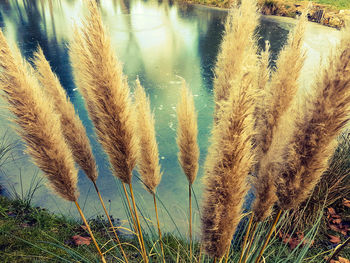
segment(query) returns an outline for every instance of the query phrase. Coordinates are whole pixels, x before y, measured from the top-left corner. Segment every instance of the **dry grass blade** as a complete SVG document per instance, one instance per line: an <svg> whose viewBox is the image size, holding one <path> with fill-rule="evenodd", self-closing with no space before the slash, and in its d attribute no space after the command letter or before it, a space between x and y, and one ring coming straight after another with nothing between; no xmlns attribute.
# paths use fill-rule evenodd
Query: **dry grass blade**
<svg viewBox="0 0 350 263"><path fill-rule="evenodd" d="M253 129L253 124L252 115L254 108L254 90L252 89L253 79L248 73L239 84L234 85L237 89L232 89L230 97L224 109L224 113L219 123L214 126L212 137L212 145L210 146L205 166L205 186L202 211L202 245L206 253L215 258L221 258L227 250L240 219L243 202L248 190L247 177L253 163L253 158L251 148L251 137Z"/></svg>
<svg viewBox="0 0 350 263"><path fill-rule="evenodd" d="M58 78L52 71L49 63L46 59L41 48L34 54L34 63L36 68L37 74L36 74L39 81L48 95L54 103L56 111L60 115L62 130L65 137L72 151L75 161L82 169L91 181L96 182L98 176L96 164L92 152L88 137L87 137L85 129L81 121L75 112L73 104L69 100L65 91L61 85Z"/></svg>
<svg viewBox="0 0 350 263"><path fill-rule="evenodd" d="M137 116L137 131L139 142L138 162L137 162L139 173L141 174L143 182L145 185L147 190L152 194L154 194L159 183L162 175L160 169L159 161L158 150L154 125L154 116L151 112L149 99L147 97L145 92L138 79L136 81L135 100Z"/></svg>
<svg viewBox="0 0 350 263"><path fill-rule="evenodd" d="M286 143L285 151L283 155L283 162L285 163L281 168L278 184L278 190L279 206L283 209L295 208L310 195L310 193L318 182L322 174L327 168L328 164L328 160L332 155L336 146L336 138L341 130L346 126L350 119L350 28L345 28L342 33L343 34L341 42L331 56L327 66L322 72L314 85L312 94L305 94L305 106L302 113L297 114L295 118L295 126L290 138Z"/></svg>
<svg viewBox="0 0 350 263"><path fill-rule="evenodd" d="M0 66L1 70L0 79L0 85L9 104L9 108L16 118L14 120L19 126L18 132L26 143L27 147L27 151L32 157L36 165L43 171L55 193L69 201L76 201L78 196L77 185L77 170L75 169L72 154L66 142L62 133L59 117L54 111L53 107L50 102L43 93L37 81L33 76L33 73L27 63L22 59L18 48L12 53L2 32L0 30Z"/></svg>
<svg viewBox="0 0 350 263"><path fill-rule="evenodd" d="M132 171L136 163L137 145L134 133L135 120L132 111L132 107L129 93L130 93L125 76L123 74L121 65L116 58L111 45L109 37L103 25L96 3L93 1L88 1L88 6L89 12L85 20L81 29L76 31L71 49L71 53L74 71L77 84L83 95L87 100L88 108L90 116L94 124L100 142L109 157L115 176L119 177L124 183L131 184Z"/></svg>
<svg viewBox="0 0 350 263"><path fill-rule="evenodd" d="M193 97L186 85L185 81L183 81L180 100L177 106L178 127L177 134L177 142L179 149L178 158L181 166L187 178L190 185L192 185L195 180L198 171L199 149L197 141L197 136L198 132L197 125L197 115L195 109Z"/></svg>
<svg viewBox="0 0 350 263"><path fill-rule="evenodd" d="M254 184L256 191L256 198L253 204L253 209L256 221L262 221L271 214L273 204L277 201L276 190L274 183L274 176L277 168L273 161L276 160L275 150L270 150L272 142L277 137L281 140L280 136L277 132L278 127L281 126L281 117L286 113L294 98L299 86L298 80L305 58L302 48L307 18L306 19L306 11L299 20L294 31L290 34L287 45L282 50L277 61L277 70L272 76L271 83L268 84L269 88L268 93L265 99L264 108L262 115L258 120L256 126L257 134L255 138L257 165L256 170L257 178Z"/></svg>

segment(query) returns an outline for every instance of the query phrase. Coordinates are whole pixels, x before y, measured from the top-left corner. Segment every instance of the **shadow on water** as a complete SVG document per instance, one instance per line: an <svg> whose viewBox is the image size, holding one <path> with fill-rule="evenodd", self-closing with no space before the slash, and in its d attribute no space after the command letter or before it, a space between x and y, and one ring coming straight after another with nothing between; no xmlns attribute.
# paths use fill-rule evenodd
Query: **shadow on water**
<svg viewBox="0 0 350 263"><path fill-rule="evenodd" d="M196 6L178 5L171 0L112 0L99 0L99 4L103 19L111 34L112 45L124 66L124 71L133 90L135 80L138 76L150 97L156 120L156 127L161 163L164 175L158 190L158 194L176 220L182 230L186 230L187 181L177 162L176 129L176 107L181 81L180 76L186 80L194 95L198 116L200 155L200 164L203 168L212 121L213 102L212 98L214 67L223 32L226 12ZM0 24L9 40L17 43L25 57L30 58L38 45L42 47L46 56L74 105L87 130L99 168L99 175L98 183L105 199L110 201L111 213L116 217L125 218L113 176L111 174L106 157L97 141L81 97L74 84L73 77L68 55L68 47L72 34L72 23L82 17L82 1L72 0L45 1L41 0L9 0L0 2ZM286 41L288 32L294 26L291 20L277 22L273 19L263 17L258 32L261 46L266 39L270 41L273 54L271 58L276 59L278 52ZM42 188L35 198L36 204L64 214L76 216L76 211L66 202L56 198L47 189ZM91 185L80 171L79 178L80 199L85 205L85 212L90 216L102 213L96 197L90 189ZM137 198L147 204L152 204L152 198L137 181L136 184ZM26 159L16 165L24 167L28 170L28 182L36 168ZM200 199L202 187L201 179L203 172L201 167L194 189ZM166 213L161 211L162 222L168 230L173 230L173 226ZM17 183L16 170L9 166L7 170L8 180ZM153 206L144 205L147 214L153 219ZM7 125L6 118L0 115L1 125ZM317 50L316 54L321 54L325 50ZM194 215L198 222L198 212ZM327 39L327 33L322 38ZM23 154L21 149L18 153Z"/></svg>

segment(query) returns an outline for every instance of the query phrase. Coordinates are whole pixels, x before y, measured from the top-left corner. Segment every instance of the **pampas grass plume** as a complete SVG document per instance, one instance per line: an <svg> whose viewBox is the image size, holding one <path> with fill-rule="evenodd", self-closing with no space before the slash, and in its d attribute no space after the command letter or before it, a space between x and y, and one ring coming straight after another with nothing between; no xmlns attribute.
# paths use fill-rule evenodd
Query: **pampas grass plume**
<svg viewBox="0 0 350 263"><path fill-rule="evenodd" d="M151 111L149 98L147 97L145 92L138 79L136 81L135 100L137 116L137 128L136 130L138 135L139 141L138 164L137 164L140 175L141 174L143 182L145 185L147 190L152 194L154 194L159 183L162 175L160 169L158 153L158 149L154 125L154 116Z"/></svg>
<svg viewBox="0 0 350 263"><path fill-rule="evenodd" d="M299 86L298 82L301 70L305 60L305 53L303 53L302 49L307 19L306 14L308 13L305 11L299 20L294 30L289 35L287 43L280 53L276 63L276 70L272 75L271 82L268 88L268 93L266 97L267 116L260 121L257 129L259 132L259 140L258 145L261 149L261 155L256 158L261 159L268 150L271 144L274 133L277 128L280 119L290 106L298 90Z"/></svg>
<svg viewBox="0 0 350 263"><path fill-rule="evenodd" d="M121 65L116 58L110 42L110 38L106 32L101 19L96 3L89 0L88 5L89 12L80 30L76 30L73 42L70 49L75 77L78 86L87 101L88 106L89 114L94 124L100 142L109 157L114 173L123 183L131 184L132 171L136 164L137 148L137 142L134 134L135 120L133 115L129 89L126 79L123 74Z"/></svg>
<svg viewBox="0 0 350 263"><path fill-rule="evenodd" d="M47 61L41 48L34 54L34 63L36 68L37 74L36 74L39 81L48 95L52 100L54 102L56 111L59 113L61 121L62 131L72 151L75 161L82 169L91 181L96 182L98 176L96 164L92 152L90 144L83 125L81 121L75 112L73 104L69 100L65 91L61 85L58 78L52 71L48 61Z"/></svg>
<svg viewBox="0 0 350 263"><path fill-rule="evenodd" d="M1 30L0 31L0 85L1 89L4 93L4 97L8 102L10 111L15 115L14 120L19 127L17 131L26 143L27 151L31 156L34 162L44 173L48 180L50 186L56 194L69 201L76 201L78 197L77 184L77 171L74 166L74 162L72 154L68 146L65 141L61 128L59 116L55 113L50 100L46 98L33 74L28 64L24 62L17 47L12 53Z"/></svg>
<svg viewBox="0 0 350 263"><path fill-rule="evenodd" d="M260 108L261 117L257 117L255 142L256 146L256 158L257 162L256 169L257 177L254 183L256 199L254 201L252 210L254 210L255 220L262 221L271 214L273 205L277 200L275 182L276 175L275 174L277 168L275 162L278 158L274 149L270 149L273 140L283 140L277 131L279 126L281 126L281 118L286 113L292 102L299 87L298 80L305 59L305 55L302 51L302 47L307 19L306 12L300 17L294 30L289 36L287 44L281 52L277 61L277 69L272 75L271 83L267 83L268 89L264 103ZM280 129L286 129L286 127L280 127ZM285 118L289 118L286 114Z"/></svg>
<svg viewBox="0 0 350 263"><path fill-rule="evenodd" d="M254 108L254 91L252 88L253 79L247 76L239 83L235 83L236 90L232 89L230 97L225 107L222 118L218 124L214 126L212 134L212 143L209 150L205 165L205 188L203 196L202 219L202 245L205 252L212 257L221 258L225 253L230 245L233 235L240 220L243 202L248 190L248 174L253 163L253 157L251 149L251 137L253 130L253 121L252 116Z"/></svg>
<svg viewBox="0 0 350 263"><path fill-rule="evenodd" d="M178 128L177 133L177 143L179 148L178 159L181 166L187 178L190 185L192 185L195 180L198 171L199 149L197 141L197 136L198 132L197 125L197 115L195 109L193 97L186 85L186 82L183 80L181 92L181 97L179 102L177 106Z"/></svg>
<svg viewBox="0 0 350 263"><path fill-rule="evenodd" d="M296 115L295 120L295 126L290 139L287 141L283 157L283 164L279 173L279 179L277 183L279 206L283 209L295 208L309 196L312 190L318 182L321 176L328 166L328 160L332 155L336 146L336 138L344 127L349 123L350 117L350 28L348 27L342 31L343 35L340 43L330 57L328 64L319 75L317 80L312 89L312 94L305 94L305 98L306 104L302 112Z"/></svg>
<svg viewBox="0 0 350 263"><path fill-rule="evenodd" d="M217 59L215 70L214 89L215 102L219 108L222 100L227 100L229 97L232 80L239 80L243 75L244 69L247 64L255 63L256 57L255 55L257 51L255 34L254 32L258 24L259 15L256 11L257 7L255 0L244 0L240 7L236 6L230 9L225 25L225 31L219 53Z"/></svg>

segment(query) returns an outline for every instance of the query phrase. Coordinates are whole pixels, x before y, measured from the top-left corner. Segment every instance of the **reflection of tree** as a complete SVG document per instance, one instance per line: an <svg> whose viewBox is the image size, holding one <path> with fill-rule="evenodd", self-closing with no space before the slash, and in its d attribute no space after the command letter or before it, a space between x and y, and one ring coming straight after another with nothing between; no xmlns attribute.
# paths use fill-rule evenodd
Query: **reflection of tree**
<svg viewBox="0 0 350 263"><path fill-rule="evenodd" d="M200 31L199 36L198 46L200 56L201 64L201 71L203 79L206 85L205 86L211 90L213 87L214 69L218 52L222 37L222 33L224 29L223 17L218 16L212 17L207 23L207 18L205 18L207 24L207 28L205 33Z"/></svg>
<svg viewBox="0 0 350 263"><path fill-rule="evenodd" d="M23 0L23 7L19 7L17 0L16 0L14 4L16 8L12 10L12 13L17 13L17 17L10 13L11 21L19 17L19 21L15 21L14 23L16 30L16 37L19 47L26 58L30 58L39 45L41 46L54 71L59 77L68 94L71 96L75 93L72 92L74 85L72 79L71 69L69 65L69 60L68 56L67 43L64 42L58 43L56 36L56 26L54 20L55 9L57 4L56 2L48 1L41 1ZM45 17L50 17L52 22L51 26L53 34L50 38L46 25Z"/></svg>
<svg viewBox="0 0 350 263"><path fill-rule="evenodd" d="M126 33L128 36L127 47L123 56L123 60L129 62L123 65L126 72L137 72L137 74L143 74L145 71L145 64L143 60L141 48L137 38L135 35L135 30L133 26L132 20L135 15L131 14L131 8L129 0L120 0L121 9L126 27Z"/></svg>

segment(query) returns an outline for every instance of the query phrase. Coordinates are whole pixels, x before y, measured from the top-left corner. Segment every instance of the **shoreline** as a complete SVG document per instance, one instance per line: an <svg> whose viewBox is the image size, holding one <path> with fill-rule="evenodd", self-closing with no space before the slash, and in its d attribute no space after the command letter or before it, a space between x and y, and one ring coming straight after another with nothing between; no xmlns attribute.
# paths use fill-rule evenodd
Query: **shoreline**
<svg viewBox="0 0 350 263"><path fill-rule="evenodd" d="M310 9L308 13L308 18L309 22L313 22L319 24L323 26L339 29L343 28L347 20L350 21L350 10L344 10L334 11L323 5L318 4L314 4ZM274 4L264 5L259 5L260 10L262 15L270 16L283 17L296 18L306 7L306 5L302 3L292 6L278 2L270 2ZM200 2L202 0L181 0L182 2L194 7L202 9L209 9L221 12L227 12L231 9L224 6L220 6L213 4L208 4Z"/></svg>

